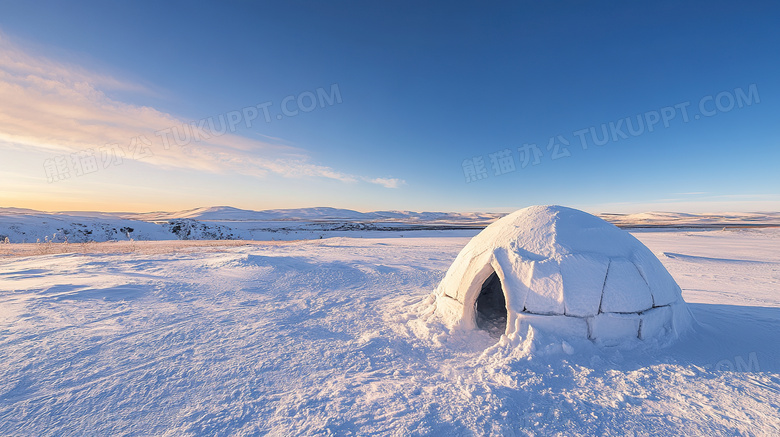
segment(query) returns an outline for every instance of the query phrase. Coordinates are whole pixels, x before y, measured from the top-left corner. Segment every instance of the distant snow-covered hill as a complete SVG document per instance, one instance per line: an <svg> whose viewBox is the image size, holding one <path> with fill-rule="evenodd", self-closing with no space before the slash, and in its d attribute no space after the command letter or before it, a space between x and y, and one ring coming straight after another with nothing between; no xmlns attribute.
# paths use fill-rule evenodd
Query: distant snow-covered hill
<svg viewBox="0 0 780 437"><path fill-rule="evenodd" d="M177 236L155 223L120 218L110 214L92 213L46 213L38 211L13 208L0 208L0 242L7 240L12 243L59 242L77 242L123 240L133 239L138 240L166 240L177 239Z"/></svg>
<svg viewBox="0 0 780 437"><path fill-rule="evenodd" d="M386 211L364 213L351 210L331 208L313 208L254 211L222 206L172 212L128 213L86 212L44 212L19 208L0 208L0 242L7 240L12 243L59 242L81 243L90 241L139 240L216 240L227 239L272 240L313 239L362 232L385 233L389 231L409 231L455 229L481 229L504 214L494 214Z"/></svg>
<svg viewBox="0 0 780 437"><path fill-rule="evenodd" d="M605 213L598 216L618 226L625 227L715 227L770 225L780 225L780 212L744 213L694 214L688 213L659 212L648 212L635 214L613 214Z"/></svg>
<svg viewBox="0 0 780 437"><path fill-rule="evenodd" d="M273 240L314 239L335 236L355 236L394 235L389 233L435 231L459 229L478 230L505 215L501 213L464 213L389 211L362 212L327 207L254 211L222 206L171 212L125 213L91 212L44 212L21 208L0 208L0 242L29 243L52 241L77 243L93 241L136 240L222 240L226 239ZM699 214L652 212L637 214L600 214L602 218L622 227L719 227L780 225L780 212Z"/></svg>
<svg viewBox="0 0 780 437"><path fill-rule="evenodd" d="M353 210L323 207L292 209L277 209L258 211L246 210L225 206L199 208L175 212L134 213L120 214L120 217L146 221L162 221L174 219L192 219L202 221L321 221L325 220L358 221L391 221L414 222L458 222L483 223L487 224L505 215L504 213L454 213L432 212L392 211L358 212Z"/></svg>

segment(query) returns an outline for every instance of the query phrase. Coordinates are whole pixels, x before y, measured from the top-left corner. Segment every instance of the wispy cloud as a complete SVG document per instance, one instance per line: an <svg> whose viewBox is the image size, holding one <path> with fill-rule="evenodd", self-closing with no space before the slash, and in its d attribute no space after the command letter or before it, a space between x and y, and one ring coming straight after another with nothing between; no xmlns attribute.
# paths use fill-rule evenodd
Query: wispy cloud
<svg viewBox="0 0 780 437"><path fill-rule="evenodd" d="M264 137L270 141L261 141L230 133L222 135L210 135L184 147L170 146L166 148L158 132L169 128L187 126L188 121L148 106L133 105L112 98L107 94L116 91L143 93L148 92L143 86L127 82L74 65L69 65L30 53L11 41L0 31L0 148L12 146L38 149L54 153L71 153L108 144L128 145L132 139L142 136L150 141L152 155L143 157L143 162L164 169L181 168L216 173L237 173L260 177L272 174L293 178L309 177L333 179L349 183L367 182L394 189L404 184L401 179L377 178L349 174L313 162L304 149L288 146L280 138Z"/></svg>
<svg viewBox="0 0 780 437"><path fill-rule="evenodd" d="M375 178L371 179L364 179L368 182L376 184L381 185L387 188L398 188L403 185L405 185L405 181L400 179L394 178Z"/></svg>

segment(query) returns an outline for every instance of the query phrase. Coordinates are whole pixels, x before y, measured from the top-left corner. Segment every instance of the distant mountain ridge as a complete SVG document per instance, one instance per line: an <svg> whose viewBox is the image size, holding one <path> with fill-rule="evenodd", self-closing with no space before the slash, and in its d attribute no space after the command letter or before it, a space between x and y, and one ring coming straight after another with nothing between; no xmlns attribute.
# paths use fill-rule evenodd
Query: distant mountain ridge
<svg viewBox="0 0 780 437"><path fill-rule="evenodd" d="M621 227L639 227L648 226L652 227L687 226L693 227L742 226L767 225L780 225L780 212L747 212L740 213L734 212L693 214L695 213L653 212L631 214L618 214L604 213L597 215L607 221Z"/></svg>
<svg viewBox="0 0 780 437"><path fill-rule="evenodd" d="M89 211L75 212L45 212L22 208L0 208L0 243L70 242L74 243L94 241L196 239L211 240L234 239L257 240L284 240L321 238L335 236L389 236L412 232L453 230L478 231L506 214L499 213L464 213L389 211L359 212L352 210L326 207L254 211L225 206L216 206L174 212L118 213ZM618 226L626 228L702 228L780 226L780 212L704 214L653 212L636 214L600 214L602 218Z"/></svg>
<svg viewBox="0 0 780 437"><path fill-rule="evenodd" d="M361 212L353 210L328 207L321 207L290 209L274 209L257 211L247 210L226 206L216 206L173 212L125 213L115 213L119 217L129 219L148 221L162 221L176 219L190 219L202 221L287 221L316 220L380 221L429 222L439 221L470 222L482 222L489 223L505 215L505 213L458 213L436 212L390 211Z"/></svg>
<svg viewBox="0 0 780 437"><path fill-rule="evenodd" d="M327 236L369 235L388 236L387 232L459 230L479 230L504 215L497 213L455 213L396 211L361 212L327 207L254 211L225 206L216 206L174 212L118 213L89 211L45 212L21 208L0 208L0 243L7 241L13 243L64 242L78 243L91 241L197 239L210 240L233 239L260 240L285 240L323 238Z"/></svg>

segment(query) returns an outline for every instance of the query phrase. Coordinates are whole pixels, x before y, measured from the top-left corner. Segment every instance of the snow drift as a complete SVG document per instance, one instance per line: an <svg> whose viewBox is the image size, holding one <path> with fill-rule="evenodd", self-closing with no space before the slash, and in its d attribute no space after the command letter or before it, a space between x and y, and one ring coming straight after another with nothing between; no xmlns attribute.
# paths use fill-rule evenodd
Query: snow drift
<svg viewBox="0 0 780 437"><path fill-rule="evenodd" d="M518 211L493 223L472 239L458 255L435 292L435 310L451 327L482 328L515 340L527 336L530 328L569 337L589 338L599 344L615 345L632 341L653 339L668 342L690 327L691 316L681 295L681 289L653 253L633 236L599 218L575 209L558 206L533 206Z"/></svg>

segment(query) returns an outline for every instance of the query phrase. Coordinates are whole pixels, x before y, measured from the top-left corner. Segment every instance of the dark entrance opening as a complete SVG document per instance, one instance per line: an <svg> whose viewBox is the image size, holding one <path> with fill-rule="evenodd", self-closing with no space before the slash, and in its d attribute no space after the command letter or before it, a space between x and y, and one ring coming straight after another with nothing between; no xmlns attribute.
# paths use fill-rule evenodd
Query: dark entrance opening
<svg viewBox="0 0 780 437"><path fill-rule="evenodd" d="M505 298L500 279L494 271L482 285L480 293L475 304L476 323L479 328L488 332L491 336L500 337L506 331L507 314Z"/></svg>

